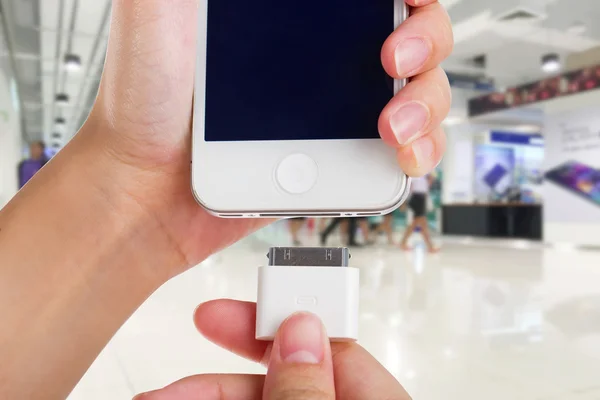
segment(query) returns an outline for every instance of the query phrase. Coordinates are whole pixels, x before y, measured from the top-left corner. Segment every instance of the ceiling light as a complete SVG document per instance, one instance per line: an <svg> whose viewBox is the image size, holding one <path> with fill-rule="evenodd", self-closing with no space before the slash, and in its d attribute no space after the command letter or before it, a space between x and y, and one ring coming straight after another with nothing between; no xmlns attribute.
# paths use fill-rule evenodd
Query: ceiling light
<svg viewBox="0 0 600 400"><path fill-rule="evenodd" d="M31 110L37 110L42 108L42 106L40 103L32 102L25 102L24 105L25 108Z"/></svg>
<svg viewBox="0 0 600 400"><path fill-rule="evenodd" d="M78 55L72 54L67 54L64 59L64 67L67 71L72 72L76 72L80 70L82 65L81 59Z"/></svg>
<svg viewBox="0 0 600 400"><path fill-rule="evenodd" d="M582 22L579 21L572 24L567 30L568 33L575 35L581 35L586 32L587 28L587 26Z"/></svg>
<svg viewBox="0 0 600 400"><path fill-rule="evenodd" d="M554 73L559 71L562 67L561 60L559 55L555 53L551 53L543 56L542 59L542 70L547 73Z"/></svg>
<svg viewBox="0 0 600 400"><path fill-rule="evenodd" d="M64 93L62 93L56 95L55 100L58 106L59 105L65 106L69 104L69 101L70 99L68 95Z"/></svg>
<svg viewBox="0 0 600 400"><path fill-rule="evenodd" d="M55 119L55 124L60 125L64 125L66 124L66 120L64 118L60 117L59 117Z"/></svg>
<svg viewBox="0 0 600 400"><path fill-rule="evenodd" d="M52 146L54 149L59 149L61 148L61 144L59 143L53 143Z"/></svg>
<svg viewBox="0 0 600 400"><path fill-rule="evenodd" d="M540 133L542 130L542 126L534 124L523 124L512 127L515 131L523 133Z"/></svg>
<svg viewBox="0 0 600 400"><path fill-rule="evenodd" d="M61 139L62 137L63 136L59 133L55 133L57 132L54 133L50 136L54 139Z"/></svg>
<svg viewBox="0 0 600 400"><path fill-rule="evenodd" d="M463 118L456 116L448 116L443 122L444 125L447 126L451 126L460 124L465 121L463 119Z"/></svg>

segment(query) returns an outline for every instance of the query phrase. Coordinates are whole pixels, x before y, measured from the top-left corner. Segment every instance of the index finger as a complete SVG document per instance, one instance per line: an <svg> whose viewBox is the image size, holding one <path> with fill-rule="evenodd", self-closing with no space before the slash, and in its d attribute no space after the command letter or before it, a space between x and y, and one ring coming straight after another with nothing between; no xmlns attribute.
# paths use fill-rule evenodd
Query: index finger
<svg viewBox="0 0 600 400"><path fill-rule="evenodd" d="M405 0L405 3L410 6L415 7L419 7L426 6L433 3L437 3L439 1L437 0Z"/></svg>
<svg viewBox="0 0 600 400"><path fill-rule="evenodd" d="M408 19L401 24L389 37L383 45L381 54L383 66L388 74L395 78L410 78L435 68L452 53L454 40L450 18L443 6L436 1L428 1L426 5L424 1L418 1L419 7L413 8Z"/></svg>
<svg viewBox="0 0 600 400"><path fill-rule="evenodd" d="M229 300L217 300L200 305L195 312L194 319L197 329L210 341L234 353L253 361L265 364L268 360L271 344L255 340L255 328L256 304L252 303ZM372 356L363 348L355 343L332 343L332 350L335 378L336 393L338 398L350 400L380 399L409 400L410 396L393 376Z"/></svg>

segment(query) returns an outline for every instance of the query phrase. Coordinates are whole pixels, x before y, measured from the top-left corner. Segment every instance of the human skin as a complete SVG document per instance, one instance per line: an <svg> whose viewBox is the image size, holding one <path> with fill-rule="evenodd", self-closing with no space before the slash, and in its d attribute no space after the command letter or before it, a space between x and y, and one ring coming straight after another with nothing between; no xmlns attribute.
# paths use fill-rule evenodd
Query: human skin
<svg viewBox="0 0 600 400"><path fill-rule="evenodd" d="M226 220L213 217L196 204L190 192L190 136L197 21L197 0L113 0L112 20L106 64L98 97L90 116L75 138L21 190L0 214L0 399L64 399L122 324L160 285L269 222L264 220ZM411 81L384 109L378 126L385 142L397 149L399 166L411 176L425 175L438 164L445 149L445 138L440 125L450 108L450 91L447 78L438 65L452 51L452 36L449 19L442 7L434 0L408 0L415 12L383 45L382 63L389 74L397 78L412 77ZM409 60L397 48L412 44ZM398 118L397 110L409 105L410 115ZM423 119L407 125L405 121L421 112Z"/></svg>

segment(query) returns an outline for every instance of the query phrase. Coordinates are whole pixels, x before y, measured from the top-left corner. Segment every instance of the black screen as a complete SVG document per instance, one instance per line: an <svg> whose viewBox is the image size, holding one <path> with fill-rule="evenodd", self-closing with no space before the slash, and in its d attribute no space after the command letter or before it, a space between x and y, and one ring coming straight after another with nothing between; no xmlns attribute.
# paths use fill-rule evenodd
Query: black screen
<svg viewBox="0 0 600 400"><path fill-rule="evenodd" d="M215 141L346 139L378 138L377 122L380 112L393 95L393 82L386 74L381 65L381 47L394 28L394 0L304 0L300 1L264 0L208 0L208 13L206 108L206 141Z"/></svg>

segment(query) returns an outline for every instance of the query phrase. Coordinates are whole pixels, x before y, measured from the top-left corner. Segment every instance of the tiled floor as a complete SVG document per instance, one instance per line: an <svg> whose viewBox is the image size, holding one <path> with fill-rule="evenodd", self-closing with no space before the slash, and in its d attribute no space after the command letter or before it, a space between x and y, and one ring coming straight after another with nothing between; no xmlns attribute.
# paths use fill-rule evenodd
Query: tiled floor
<svg viewBox="0 0 600 400"><path fill-rule="evenodd" d="M546 248L525 242L503 243L464 239L445 239L443 253L433 256L425 255L420 246L409 255L383 245L353 251L353 266L361 267L361 341L405 386L416 400L452 399L522 400L583 400L600 399L600 252L586 252L565 248ZM258 240L281 241L284 236L283 226L278 226L235 246L167 284L148 300L117 334L71 395L69 399L129 399L136 393L160 387L188 375L211 372L263 372L263 368L229 354L206 341L195 331L191 315L200 302L215 298L256 299L256 266L264 264L266 245Z"/></svg>

